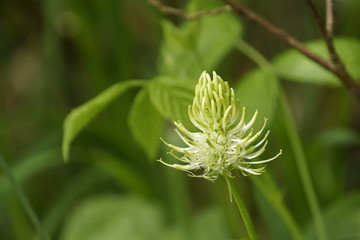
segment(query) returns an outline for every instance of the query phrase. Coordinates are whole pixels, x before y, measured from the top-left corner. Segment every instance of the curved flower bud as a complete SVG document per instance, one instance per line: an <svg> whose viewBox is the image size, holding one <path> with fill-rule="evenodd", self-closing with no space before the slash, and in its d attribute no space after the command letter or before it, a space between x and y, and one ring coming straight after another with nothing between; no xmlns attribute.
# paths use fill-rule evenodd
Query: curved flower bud
<svg viewBox="0 0 360 240"><path fill-rule="evenodd" d="M262 164L272 161L282 154L281 149L278 154L271 158L263 160L252 161L263 153L267 144L268 130L261 139L260 137L264 131L267 120L265 118L263 126L259 131L254 134L252 128L257 118L257 110L248 123L245 122L246 114L246 109L244 106L240 112L239 102L235 99L234 90L213 71L213 79L204 71L201 75L195 90L195 96L192 105L189 106L188 111L189 117L191 121L201 132L190 132L183 126L181 122L175 122L176 132L187 147L177 147L162 140L172 151L168 153L185 164L170 164L163 162L161 158L159 161L168 166L187 172L192 176L197 177L202 177L212 181L216 180L219 175L226 175L233 178L232 170L239 169L245 175L253 174L260 175L266 167ZM176 152L182 155L175 155Z"/></svg>

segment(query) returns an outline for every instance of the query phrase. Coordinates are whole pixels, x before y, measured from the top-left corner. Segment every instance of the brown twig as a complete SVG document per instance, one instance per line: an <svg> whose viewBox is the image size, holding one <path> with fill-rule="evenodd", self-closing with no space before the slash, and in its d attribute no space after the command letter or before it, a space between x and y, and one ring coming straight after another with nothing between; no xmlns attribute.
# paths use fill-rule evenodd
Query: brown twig
<svg viewBox="0 0 360 240"><path fill-rule="evenodd" d="M334 71L334 67L331 63L319 56L314 53L310 50L302 43L292 36L283 30L275 26L265 19L255 13L255 12L233 0L221 0L228 4L232 7L234 11L243 16L256 23L262 27L269 32L285 42L306 56L319 64L326 69L332 72Z"/></svg>
<svg viewBox="0 0 360 240"><path fill-rule="evenodd" d="M344 64L336 50L333 40L333 7L332 0L326 0L326 23L325 25L317 9L317 8L313 2L313 0L306 0L307 5L308 5L312 12L316 22L319 30L325 42L331 60L335 68L334 74L339 77L339 78L343 83L346 86L354 92L360 99L360 87L352 78L346 69Z"/></svg>
<svg viewBox="0 0 360 240"><path fill-rule="evenodd" d="M179 9L168 6L164 4L157 0L148 0L149 3L158 8L161 12L178 16L183 18L187 20L192 20L197 19L204 16L211 15L216 15L220 14L224 12L228 12L232 10L230 6L225 6L218 8L210 10L206 10L193 13L187 13Z"/></svg>
<svg viewBox="0 0 360 240"><path fill-rule="evenodd" d="M323 22L320 14L317 8L312 0L305 0L305 1L307 5L311 11L313 15L318 28L319 29L321 34L324 39L327 38L327 34L328 35Z"/></svg>
<svg viewBox="0 0 360 240"><path fill-rule="evenodd" d="M333 32L334 16L334 10L333 1L331 0L326 0L326 24L325 28L328 35L328 36L332 37L333 36Z"/></svg>
<svg viewBox="0 0 360 240"><path fill-rule="evenodd" d="M350 90L360 99L360 87L352 78L346 70L344 65L336 52L331 38L325 33L326 37L326 44L330 53L332 62L330 62L323 58L319 56L310 50L302 43L292 36L283 30L277 27L272 24L267 20L263 18L248 8L234 0L221 0L231 6L234 11L243 16L256 23L272 34L286 43L298 51L335 75L341 80L346 87ZM311 2L310 0L307 1Z"/></svg>
<svg viewBox="0 0 360 240"><path fill-rule="evenodd" d="M325 42L331 60L333 64L337 65L337 62L339 62L339 58L336 52L336 50L334 46L332 38L332 34L328 34L331 33L327 31L323 21L319 12L313 1L314 0L305 0L314 17L316 23L321 35Z"/></svg>

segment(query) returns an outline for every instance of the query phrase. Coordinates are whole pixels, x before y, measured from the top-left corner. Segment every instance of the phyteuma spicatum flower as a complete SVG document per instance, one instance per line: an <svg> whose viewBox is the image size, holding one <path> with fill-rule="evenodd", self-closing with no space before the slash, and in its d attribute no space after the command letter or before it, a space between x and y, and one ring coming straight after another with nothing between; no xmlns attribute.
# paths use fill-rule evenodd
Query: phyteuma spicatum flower
<svg viewBox="0 0 360 240"><path fill-rule="evenodd" d="M269 131L266 132L263 137L259 139L265 128L267 119L264 119L264 123L261 129L254 134L252 127L256 120L258 113L256 111L248 123L245 122L246 114L246 109L244 106L241 111L239 103L235 98L233 89L229 87L228 82L224 81L213 71L213 79L204 71L201 75L195 90L195 96L192 104L188 108L188 114L191 121L201 132L191 132L186 129L181 122L175 122L176 132L187 147L178 147L161 140L172 150L169 152L174 158L186 164L170 164L159 159L159 161L168 166L184 171L188 172L190 176L201 177L212 181L216 180L219 175L225 175L233 178L232 171L238 169L245 175L253 174L258 176L263 172L265 167L263 164L271 161L277 158L281 154L281 150L276 156L265 160L253 161L264 152L268 142ZM260 164L260 168L256 166Z"/></svg>

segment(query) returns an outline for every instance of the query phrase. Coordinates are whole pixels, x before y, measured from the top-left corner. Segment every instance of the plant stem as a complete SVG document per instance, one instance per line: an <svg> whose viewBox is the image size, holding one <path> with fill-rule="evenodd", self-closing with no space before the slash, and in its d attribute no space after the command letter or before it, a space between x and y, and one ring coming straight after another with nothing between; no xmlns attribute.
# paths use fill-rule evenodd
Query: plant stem
<svg viewBox="0 0 360 240"><path fill-rule="evenodd" d="M284 120L286 129L294 155L296 164L305 193L306 198L309 205L310 209L314 222L316 232L319 240L323 240L327 239L323 219L321 213L320 207L316 196L315 191L308 168L307 163L304 152L300 140L300 138L296 129L290 110L283 93L280 93L280 106L283 113Z"/></svg>
<svg viewBox="0 0 360 240"><path fill-rule="evenodd" d="M253 183L265 197L278 213L280 215L287 227L292 236L292 240L302 240L303 238L299 227L284 204L283 199L281 193L278 189L275 182L271 176L271 175L266 172L262 175L265 179L255 176L250 178Z"/></svg>
<svg viewBox="0 0 360 240"><path fill-rule="evenodd" d="M243 201L240 196L240 194L232 178L230 178L226 176L224 176L228 186L230 194L231 197L232 195L234 199L242 218L248 234L251 240L257 240L258 238L257 234L256 233L254 225L248 212L244 202ZM231 200L232 202L232 197Z"/></svg>
<svg viewBox="0 0 360 240"><path fill-rule="evenodd" d="M3 170L3 174L7 177L13 189L24 209L34 226L38 234L42 240L50 240L50 236L47 233L43 228L30 203L26 196L21 187L17 182L11 171L8 166L4 158L0 155L0 166Z"/></svg>
<svg viewBox="0 0 360 240"><path fill-rule="evenodd" d="M302 185L304 189L306 198L309 205L313 220L315 225L315 229L319 240L323 240L327 239L324 225L319 205L311 179L306 160L304 152L301 145L300 138L298 134L288 105L282 91L280 91L280 107L283 113L284 117L285 127L287 132L289 136L290 142L295 158L295 160ZM276 76L276 73L271 64L258 52L251 46L244 41L240 40L237 45L238 49L245 54L256 63L265 71Z"/></svg>

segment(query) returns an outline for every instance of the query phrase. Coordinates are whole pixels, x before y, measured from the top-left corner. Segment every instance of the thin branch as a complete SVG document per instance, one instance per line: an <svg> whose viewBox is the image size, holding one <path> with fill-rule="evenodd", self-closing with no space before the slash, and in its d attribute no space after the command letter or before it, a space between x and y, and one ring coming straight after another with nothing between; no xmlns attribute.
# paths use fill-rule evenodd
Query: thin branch
<svg viewBox="0 0 360 240"><path fill-rule="evenodd" d="M315 19L315 21L320 32L323 38L326 39L327 37L327 33L321 16L318 10L313 1L314 0L305 0L305 1L312 13Z"/></svg>
<svg viewBox="0 0 360 240"><path fill-rule="evenodd" d="M334 72L335 66L326 60L319 56L314 53L310 50L302 43L298 40L283 30L277 27L272 24L267 20L258 15L254 12L248 8L233 0L221 0L228 4L232 7L234 11L243 16L256 23L272 34L297 50L309 58L316 62L329 71Z"/></svg>
<svg viewBox="0 0 360 240"><path fill-rule="evenodd" d="M193 13L187 13L179 9L169 6L166 5L157 0L148 0L149 3L157 8L162 12L166 14L169 14L181 17L187 20L192 20L200 18L204 16L211 15L217 15L222 13L231 11L232 10L230 6L225 6L218 8L210 10L206 10Z"/></svg>
<svg viewBox="0 0 360 240"><path fill-rule="evenodd" d="M326 24L325 28L328 35L328 36L332 38L333 34L334 15L334 10L333 1L331 0L326 0Z"/></svg>
<svg viewBox="0 0 360 240"><path fill-rule="evenodd" d="M254 12L248 8L234 0L221 0L231 6L234 11L243 16L256 23L269 32L273 35L280 39L304 55L314 61L327 70L331 72L338 77L349 90L351 90L360 100L360 87L352 78L346 70L344 65L337 54L331 39L326 33L326 45L330 53L332 62L330 62L323 58L319 56L310 50L302 43L288 33L272 24L267 20L258 15ZM306 1L311 2L311 0Z"/></svg>
<svg viewBox="0 0 360 240"><path fill-rule="evenodd" d="M333 42L332 38L332 34L328 34L330 33L326 30L326 27L317 8L314 3L313 0L306 0L306 2L311 11L312 12L316 22L319 30L325 42L328 49L329 55L332 61L336 66L340 60L336 52Z"/></svg>
<svg viewBox="0 0 360 240"><path fill-rule="evenodd" d="M313 1L314 0L306 0L306 2L312 12L318 27L323 38L324 39L327 46L330 57L333 63L336 65L340 60L333 43L333 7L332 0L326 0L326 23L325 25L323 21L318 10Z"/></svg>
<svg viewBox="0 0 360 240"><path fill-rule="evenodd" d="M326 25L324 24L319 12L316 7L312 0L306 0L307 5L308 5L312 12L318 27L327 47L330 58L335 68L333 73L342 81L345 86L346 86L356 94L359 99L360 97L360 87L352 78L346 69L344 64L336 50L334 45L332 33L333 17L333 7L332 0L326 0L326 5L327 3L326 9L327 19Z"/></svg>

